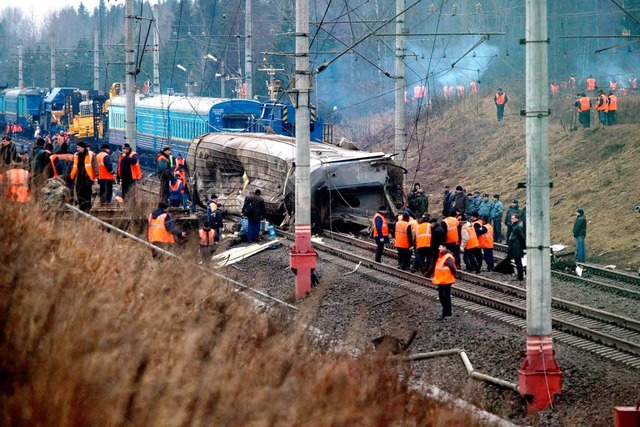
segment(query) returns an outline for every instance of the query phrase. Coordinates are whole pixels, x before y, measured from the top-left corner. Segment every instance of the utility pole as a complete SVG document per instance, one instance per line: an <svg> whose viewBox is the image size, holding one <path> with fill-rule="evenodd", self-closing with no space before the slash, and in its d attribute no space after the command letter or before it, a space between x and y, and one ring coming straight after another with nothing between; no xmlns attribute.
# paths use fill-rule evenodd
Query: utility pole
<svg viewBox="0 0 640 427"><path fill-rule="evenodd" d="M51 68L50 87L52 88L56 87L56 60L55 62L56 54L56 43L55 34L51 32L50 38L51 54L50 65L51 63Z"/></svg>
<svg viewBox="0 0 640 427"><path fill-rule="evenodd" d="M133 0L126 0L125 5L125 42L126 90L126 104L125 127L126 131L125 140L131 147L132 151L136 151L136 122L135 111L136 79L136 69L133 39L134 14L133 5Z"/></svg>
<svg viewBox="0 0 640 427"><path fill-rule="evenodd" d="M309 70L309 0L296 0L296 46L294 88L291 93L295 106L295 140L295 243L290 254L290 265L295 274L295 292L296 298L302 298L311 292L311 276L316 266L317 255L311 244L310 179L310 121L309 96L311 89L310 84L312 75Z"/></svg>
<svg viewBox="0 0 640 427"><path fill-rule="evenodd" d="M406 169L406 163L407 147L404 100L405 84L405 37L406 29L404 23L405 16L404 12L405 8L405 0L396 0L396 34L395 85L395 151L397 164L401 167ZM404 181L403 183L403 192L404 190Z"/></svg>
<svg viewBox="0 0 640 427"><path fill-rule="evenodd" d="M524 42L526 46L526 109L523 113L526 121L526 161L527 215L526 219L527 265L527 334L526 357L519 371L519 391L527 398L529 414L545 409L553 403L555 396L561 394L562 374L554 356L552 336L551 301L550 218L550 189L548 130L549 121L548 64L547 0L526 0L526 26Z"/></svg>
<svg viewBox="0 0 640 427"><path fill-rule="evenodd" d="M253 98L252 87L252 68L253 64L252 55L252 0L246 0L245 12L246 10L245 19L245 91L247 100Z"/></svg>
<svg viewBox="0 0 640 427"><path fill-rule="evenodd" d="M159 33L159 5L156 3L153 7L153 14L154 36L153 59L153 93L161 94L160 82L159 73L159 42L160 38Z"/></svg>
<svg viewBox="0 0 640 427"><path fill-rule="evenodd" d="M100 87L99 81L100 77L99 58L99 30L96 26L94 29L94 87L93 87L96 92L99 91Z"/></svg>
<svg viewBox="0 0 640 427"><path fill-rule="evenodd" d="M221 84L221 98L225 99L225 80L226 76L224 59L220 58L220 66L221 70L220 74Z"/></svg>
<svg viewBox="0 0 640 427"><path fill-rule="evenodd" d="M24 88L24 84L23 65L23 46L20 42L20 44L18 44L18 70L19 84L19 88L22 89Z"/></svg>

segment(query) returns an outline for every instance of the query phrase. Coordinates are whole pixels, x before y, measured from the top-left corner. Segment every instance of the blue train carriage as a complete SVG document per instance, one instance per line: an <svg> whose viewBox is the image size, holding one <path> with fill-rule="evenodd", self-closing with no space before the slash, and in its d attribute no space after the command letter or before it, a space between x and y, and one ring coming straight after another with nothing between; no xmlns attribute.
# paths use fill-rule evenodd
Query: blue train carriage
<svg viewBox="0 0 640 427"><path fill-rule="evenodd" d="M26 137L32 137L36 126L39 122L42 102L45 90L37 88L13 88L5 91L3 99L4 109L4 120L5 124L17 124L22 129L19 134Z"/></svg>
<svg viewBox="0 0 640 427"><path fill-rule="evenodd" d="M0 93L0 131L4 131L5 127L7 123L5 119L5 109L6 111L5 102L5 97L6 93L11 89L3 89Z"/></svg>
<svg viewBox="0 0 640 427"><path fill-rule="evenodd" d="M260 115L260 103L252 100L236 99L223 99L200 97L179 97L162 95L153 97L137 98L136 103L136 146L145 167L153 167L155 156L164 146L171 146L174 156L181 154L185 158L190 142L198 136L210 132L245 132L251 122ZM109 101L109 143L119 149L124 142L125 129L124 122L126 111L126 96L115 96Z"/></svg>
<svg viewBox="0 0 640 427"><path fill-rule="evenodd" d="M251 125L250 132L267 133L273 133L286 136L295 137L295 108L292 104L274 101L262 102L261 112L260 117ZM328 142L326 138L331 132L325 132L325 125L323 119L317 115L316 109L312 104L310 114L310 141L319 143Z"/></svg>

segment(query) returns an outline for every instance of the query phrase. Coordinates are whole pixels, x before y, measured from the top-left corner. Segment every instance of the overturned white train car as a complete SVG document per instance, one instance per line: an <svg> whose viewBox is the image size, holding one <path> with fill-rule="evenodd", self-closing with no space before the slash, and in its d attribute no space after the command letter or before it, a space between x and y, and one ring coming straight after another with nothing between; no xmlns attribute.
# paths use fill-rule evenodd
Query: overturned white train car
<svg viewBox="0 0 640 427"><path fill-rule="evenodd" d="M228 213L239 215L245 198L256 189L261 190L270 217L275 220L286 222L290 221L295 208L295 139L277 135L242 133L209 133L196 138L189 146L188 160L200 196L216 194ZM401 199L402 171L393 161L390 155L380 152L372 153L355 150L350 150L327 144L310 143L311 206L311 219L313 224L320 226L339 223L367 227L370 223L370 218L380 205L387 205L394 211Z"/></svg>

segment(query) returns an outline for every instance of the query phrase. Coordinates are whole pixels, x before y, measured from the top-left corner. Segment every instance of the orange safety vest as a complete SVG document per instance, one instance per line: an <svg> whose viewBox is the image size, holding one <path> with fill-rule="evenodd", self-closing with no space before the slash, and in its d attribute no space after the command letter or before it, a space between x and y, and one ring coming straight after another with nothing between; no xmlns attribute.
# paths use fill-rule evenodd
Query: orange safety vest
<svg viewBox="0 0 640 427"><path fill-rule="evenodd" d="M138 161L138 163L134 165L131 165L131 169L132 179L134 180L138 180L142 178L142 173L140 165L140 161ZM118 162L118 166L117 170L118 176L122 177L121 172L121 164L123 157L126 157L122 154L119 158ZM128 157L132 157L137 154L136 152L132 151L131 151L128 156Z"/></svg>
<svg viewBox="0 0 640 427"><path fill-rule="evenodd" d="M174 192L178 190L180 188L180 184L183 183L179 180L175 180L175 183L170 183L169 186L170 190ZM183 187L180 191L180 195L184 193L184 185Z"/></svg>
<svg viewBox="0 0 640 427"><path fill-rule="evenodd" d="M477 248L479 244L475 229L473 225L469 223L469 225L465 224L463 227L467 230L469 237L467 243L464 250Z"/></svg>
<svg viewBox="0 0 640 427"><path fill-rule="evenodd" d="M587 111L590 110L591 106L590 105L590 100L589 98L585 96L578 99L579 104L578 111L581 112Z"/></svg>
<svg viewBox="0 0 640 427"><path fill-rule="evenodd" d="M418 224L416 234L416 248L418 249L428 247L430 247L431 243L431 224L427 222L423 222Z"/></svg>
<svg viewBox="0 0 640 427"><path fill-rule="evenodd" d="M455 277L450 268L446 265L447 259L454 259L453 255L450 253L445 253L444 255L440 254L437 260L432 281L433 284L438 285L446 285L455 283Z"/></svg>
<svg viewBox="0 0 640 427"><path fill-rule="evenodd" d="M461 85L458 85L457 88L457 95L460 96L464 96L465 91L465 87Z"/></svg>
<svg viewBox="0 0 640 427"><path fill-rule="evenodd" d="M555 84L551 83L550 85L551 93L555 95L556 94L557 94L559 90L559 86Z"/></svg>
<svg viewBox="0 0 640 427"><path fill-rule="evenodd" d="M185 159L180 157L179 157L175 159L175 170L177 171L181 166L185 166Z"/></svg>
<svg viewBox="0 0 640 427"><path fill-rule="evenodd" d="M175 243L175 238L170 232L166 230L165 222L167 215L165 212L154 219L150 213L148 223L148 241L152 243L156 242L163 243Z"/></svg>
<svg viewBox="0 0 640 427"><path fill-rule="evenodd" d="M423 93L423 87L420 85L418 85L414 87L414 92L413 97L414 99L423 98L424 94Z"/></svg>
<svg viewBox="0 0 640 427"><path fill-rule="evenodd" d="M617 105L618 99L616 95L609 95L609 111L617 111Z"/></svg>
<svg viewBox="0 0 640 427"><path fill-rule="evenodd" d="M595 90L596 86L596 79L594 78L590 78L586 79L587 86L587 90L590 91L591 91Z"/></svg>
<svg viewBox="0 0 640 427"><path fill-rule="evenodd" d="M214 241L215 233L213 229L208 230L210 231L205 231L204 229L200 229L199 231L200 245L203 246L210 246L214 244Z"/></svg>
<svg viewBox="0 0 640 427"><path fill-rule="evenodd" d="M451 217L445 217L443 221L447 224L446 238L445 241L447 243L452 243L459 244L459 239L458 228L459 222L457 218Z"/></svg>
<svg viewBox="0 0 640 427"><path fill-rule="evenodd" d="M469 84L471 89L471 92L475 94L477 94L478 90L477 89L477 83L475 81L471 81Z"/></svg>
<svg viewBox="0 0 640 427"><path fill-rule="evenodd" d="M618 86L618 82L614 82L610 81L609 86L611 90L616 90Z"/></svg>
<svg viewBox="0 0 640 427"><path fill-rule="evenodd" d="M107 170L104 163L104 159L109 155L103 151L99 153L96 156L98 164L98 179L107 180L115 180L114 174Z"/></svg>
<svg viewBox="0 0 640 427"><path fill-rule="evenodd" d="M493 234L494 230L492 224L487 223L483 225L487 228L487 232L479 236L478 237L478 247L484 249L493 249L494 245L494 236Z"/></svg>
<svg viewBox="0 0 640 427"><path fill-rule="evenodd" d="M629 85L631 88L636 89L638 88L637 79L638 78L630 78L629 80L628 78Z"/></svg>
<svg viewBox="0 0 640 427"><path fill-rule="evenodd" d="M186 189L187 182L186 179L186 175L184 170L176 170L175 173L175 177L182 181Z"/></svg>
<svg viewBox="0 0 640 427"><path fill-rule="evenodd" d="M246 85L244 82L240 87L240 98L245 99L246 97Z"/></svg>
<svg viewBox="0 0 640 427"><path fill-rule="evenodd" d="M376 213L373 218L373 234L374 238L377 237L385 237L389 236L388 224L386 218L382 214L378 213ZM382 225L381 229L382 233L382 236L379 236L378 233L375 223L377 217L380 217L382 220Z"/></svg>
<svg viewBox="0 0 640 427"><path fill-rule="evenodd" d="M495 98L496 96L495 101L497 105L503 105L505 102L505 95L503 92L502 94L496 93Z"/></svg>
<svg viewBox="0 0 640 427"><path fill-rule="evenodd" d="M11 169L5 172L8 182L7 193L7 197L11 200L22 203L30 200L30 194L28 184L29 176L29 172L23 169Z"/></svg>
<svg viewBox="0 0 640 427"><path fill-rule="evenodd" d="M608 99L605 94L601 94L599 97L599 101L596 109L599 111L603 111L607 112L608 110Z"/></svg>
<svg viewBox="0 0 640 427"><path fill-rule="evenodd" d="M408 221L401 220L396 223L395 228L395 244L396 248L409 249L409 241L407 233L407 229L409 228L410 224Z"/></svg>
<svg viewBox="0 0 640 427"><path fill-rule="evenodd" d="M73 160L73 155L69 153L65 153L57 154L57 153L51 155L50 160L53 172L54 178L60 176L57 171L55 165L55 160L58 159L70 161Z"/></svg>
<svg viewBox="0 0 640 427"><path fill-rule="evenodd" d="M95 180L95 172L92 165L95 154L91 150L85 149L89 155L85 155L84 164L85 169L87 173L91 180ZM78 153L74 153L73 166L70 175L71 179L74 180L77 174L78 164Z"/></svg>

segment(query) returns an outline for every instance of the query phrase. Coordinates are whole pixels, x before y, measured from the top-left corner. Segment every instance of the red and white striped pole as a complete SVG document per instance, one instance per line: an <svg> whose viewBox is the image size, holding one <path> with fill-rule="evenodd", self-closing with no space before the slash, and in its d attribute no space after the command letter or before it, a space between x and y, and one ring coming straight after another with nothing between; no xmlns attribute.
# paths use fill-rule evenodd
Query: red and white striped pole
<svg viewBox="0 0 640 427"><path fill-rule="evenodd" d="M296 143L295 188L295 243L290 256L290 266L296 275L295 280L295 290L296 298L302 298L311 292L311 273L316 266L317 255L311 244L311 216L310 177L310 113L309 106L311 75L309 68L309 0L296 0L296 40L295 83L292 93L296 111L295 115L296 125L295 131Z"/></svg>

